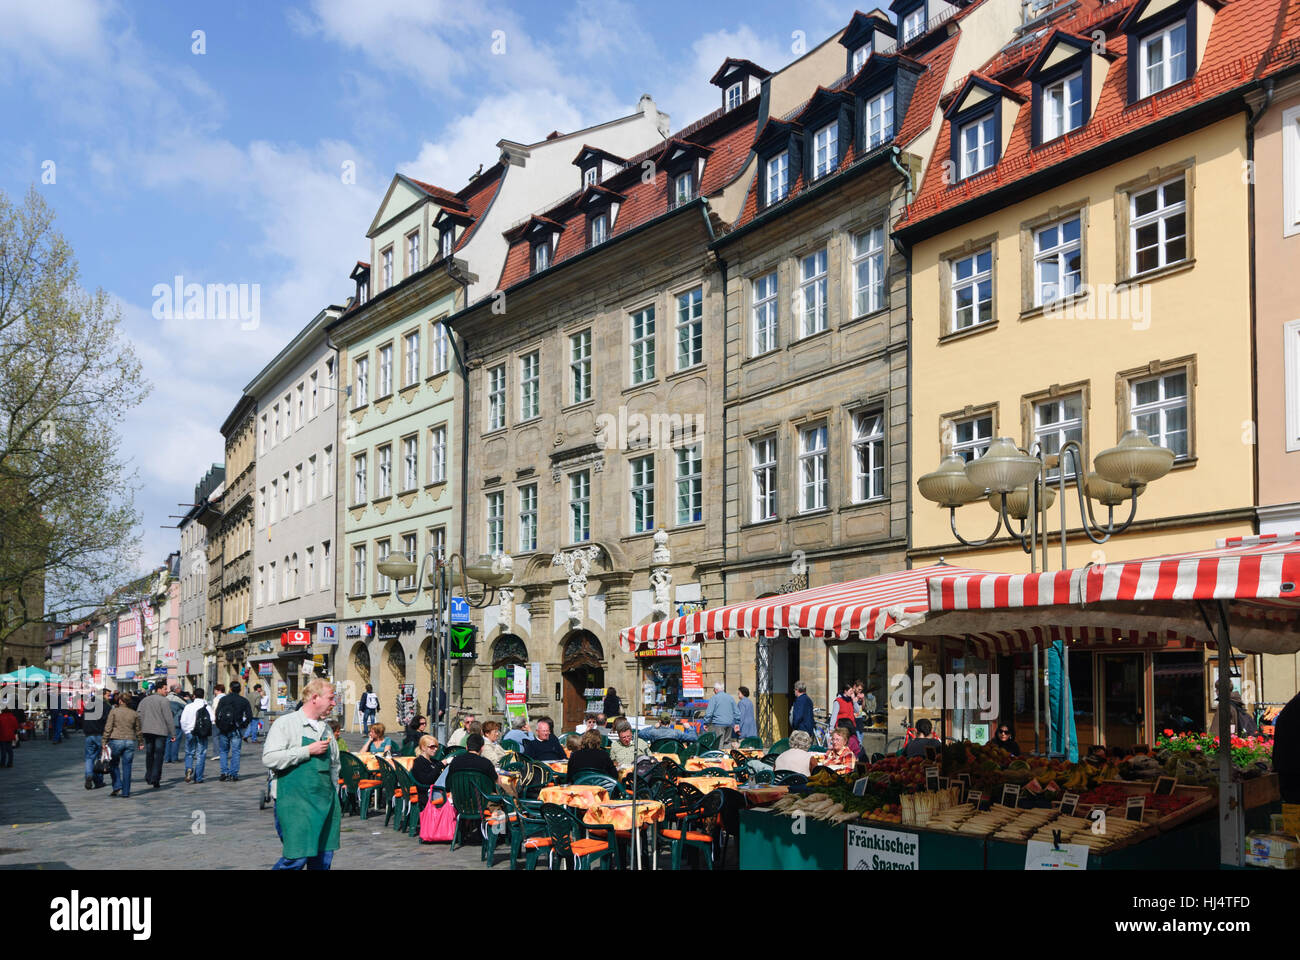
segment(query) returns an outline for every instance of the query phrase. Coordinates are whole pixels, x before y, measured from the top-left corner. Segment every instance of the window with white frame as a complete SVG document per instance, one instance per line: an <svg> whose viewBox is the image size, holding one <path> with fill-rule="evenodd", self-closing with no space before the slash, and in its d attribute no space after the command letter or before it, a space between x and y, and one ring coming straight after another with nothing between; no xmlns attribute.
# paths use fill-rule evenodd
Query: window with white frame
<svg viewBox="0 0 1300 960"><path fill-rule="evenodd" d="M587 186L598 184L599 167L599 163L589 166L583 170L583 185Z"/></svg>
<svg viewBox="0 0 1300 960"><path fill-rule="evenodd" d="M268 604L277 602L277 565L275 561L271 561L268 566L267 595L267 602Z"/></svg>
<svg viewBox="0 0 1300 960"><path fill-rule="evenodd" d="M1131 268L1133 276L1187 259L1186 181L1182 175L1175 179L1151 188L1133 192L1130 196L1130 220L1129 239L1131 250Z"/></svg>
<svg viewBox="0 0 1300 960"><path fill-rule="evenodd" d="M361 453L354 456L353 482L353 504L361 504L366 501L367 489L367 454Z"/></svg>
<svg viewBox="0 0 1300 960"><path fill-rule="evenodd" d="M336 391L335 380L335 359L331 357L326 359L326 385L322 402L322 408L326 408L332 405Z"/></svg>
<svg viewBox="0 0 1300 960"><path fill-rule="evenodd" d="M291 510L290 474L286 470L282 477L281 489L282 493L281 516L285 518L289 517Z"/></svg>
<svg viewBox="0 0 1300 960"><path fill-rule="evenodd" d="M1042 89L1041 135L1043 142L1050 141L1082 126L1083 120L1083 106L1082 95L1083 89L1082 72L1078 72L1046 85Z"/></svg>
<svg viewBox="0 0 1300 960"><path fill-rule="evenodd" d="M995 116L993 112L962 125L960 132L960 147L961 177L966 178L992 167L995 161Z"/></svg>
<svg viewBox="0 0 1300 960"><path fill-rule="evenodd" d="M408 276L413 274L420 269L420 235L417 230L407 236L407 264Z"/></svg>
<svg viewBox="0 0 1300 960"><path fill-rule="evenodd" d="M992 320L992 254L991 247L951 261L950 265L952 313L952 331L958 331Z"/></svg>
<svg viewBox="0 0 1300 960"><path fill-rule="evenodd" d="M310 375L309 380L310 386L308 404L308 413L309 419L314 419L318 411L318 373L314 370Z"/></svg>
<svg viewBox="0 0 1300 960"><path fill-rule="evenodd" d="M272 525L277 521L278 513L278 499L279 495L278 478L271 481L267 520L268 526Z"/></svg>
<svg viewBox="0 0 1300 960"><path fill-rule="evenodd" d="M392 373L393 347L391 343L383 345L379 350L378 369L379 376L378 385L378 396L383 397L392 393Z"/></svg>
<svg viewBox="0 0 1300 960"><path fill-rule="evenodd" d="M651 305L630 315L631 383L634 385L652 380L655 376L655 310Z"/></svg>
<svg viewBox="0 0 1300 960"><path fill-rule="evenodd" d="M492 368L488 372L488 430L502 429L506 423L506 368L503 364Z"/></svg>
<svg viewBox="0 0 1300 960"><path fill-rule="evenodd" d="M608 214L602 213L592 218L590 236L590 242L592 246L598 245L604 242L608 239Z"/></svg>
<svg viewBox="0 0 1300 960"><path fill-rule="evenodd" d="M385 594L389 592L391 580L380 571L379 566L391 555L391 542L387 539L376 541L376 558L375 589L377 593Z"/></svg>
<svg viewBox="0 0 1300 960"><path fill-rule="evenodd" d="M303 467L301 463L295 466L294 475L293 500L293 509L296 512L302 509L302 502Z"/></svg>
<svg viewBox="0 0 1300 960"><path fill-rule="evenodd" d="M412 435L403 439L403 481L402 490L407 491L413 490L419 485L418 454L418 436Z"/></svg>
<svg viewBox="0 0 1300 960"><path fill-rule="evenodd" d="M272 409L272 425L273 429L272 436L273 444L282 439L280 432L280 410L278 402Z"/></svg>
<svg viewBox="0 0 1300 960"><path fill-rule="evenodd" d="M852 57L850 72L853 74L857 74L865 64L872 52L872 47L871 43L867 43L854 50Z"/></svg>
<svg viewBox="0 0 1300 960"><path fill-rule="evenodd" d="M391 495L392 489L392 448L390 444L385 444L377 449L378 477L377 497L382 498Z"/></svg>
<svg viewBox="0 0 1300 960"><path fill-rule="evenodd" d="M303 589L302 592L306 593L315 589L316 579L315 554L314 547L308 547L305 549L304 560L304 568L305 578L302 582Z"/></svg>
<svg viewBox="0 0 1300 960"><path fill-rule="evenodd" d="M300 429L306 421L305 408L305 388L304 384L299 384L296 389L296 419L295 428Z"/></svg>
<svg viewBox="0 0 1300 960"><path fill-rule="evenodd" d="M538 350L520 357L520 419L525 421L540 416L540 356Z"/></svg>
<svg viewBox="0 0 1300 960"><path fill-rule="evenodd" d="M323 461L321 491L322 498L329 496L332 490L333 472L332 445L327 445L323 451Z"/></svg>
<svg viewBox="0 0 1300 960"><path fill-rule="evenodd" d="M813 179L818 179L834 171L838 165L838 121L833 121L815 132L813 144L813 158L814 162Z"/></svg>
<svg viewBox="0 0 1300 960"><path fill-rule="evenodd" d="M853 448L854 456L853 485L853 498L855 502L864 502L885 497L885 446L884 413L882 409L872 409L853 413Z"/></svg>
<svg viewBox="0 0 1300 960"><path fill-rule="evenodd" d="M317 457L313 455L308 458L307 465L307 472L305 496L305 501L307 505L313 504L316 498L317 484Z"/></svg>
<svg viewBox="0 0 1300 960"><path fill-rule="evenodd" d="M695 195L694 178L694 172L689 170L678 175L674 182L674 205L678 206L691 200Z"/></svg>
<svg viewBox="0 0 1300 960"><path fill-rule="evenodd" d="M533 272L540 272L548 268L551 263L551 248L549 240L544 240L533 247Z"/></svg>
<svg viewBox="0 0 1300 960"><path fill-rule="evenodd" d="M432 373L437 374L445 372L449 369L449 346L447 329L441 321L434 321L432 328Z"/></svg>
<svg viewBox="0 0 1300 960"><path fill-rule="evenodd" d="M630 476L630 493L631 525L633 533L642 533L654 529L655 496L654 455L648 455L633 459L629 462Z"/></svg>
<svg viewBox="0 0 1300 960"><path fill-rule="evenodd" d="M454 227L450 225L440 233L440 256L445 259L449 257L453 254L455 245L455 231Z"/></svg>
<svg viewBox="0 0 1300 960"><path fill-rule="evenodd" d="M446 532L445 527L438 527L434 528L430 528L430 551L436 558L444 558L446 554Z"/></svg>
<svg viewBox="0 0 1300 960"><path fill-rule="evenodd" d="M368 357L358 357L354 363L354 406L361 406L368 403Z"/></svg>
<svg viewBox="0 0 1300 960"><path fill-rule="evenodd" d="M417 533L408 533L402 535L402 549L406 558L415 562L418 569L408 577L403 578L399 584L399 590L415 590L420 560L418 550Z"/></svg>
<svg viewBox="0 0 1300 960"><path fill-rule="evenodd" d="M894 92L891 87L869 100L865 109L865 133L867 149L872 149L889 140L893 135L894 113Z"/></svg>
<svg viewBox="0 0 1300 960"><path fill-rule="evenodd" d="M951 443L951 453L961 457L966 462L977 459L985 453L992 441L993 419L992 414L983 414L956 420L952 422Z"/></svg>
<svg viewBox="0 0 1300 960"><path fill-rule="evenodd" d="M766 179L766 202L770 204L775 203L785 198L789 191L789 151L783 151L767 161L765 173Z"/></svg>
<svg viewBox="0 0 1300 960"><path fill-rule="evenodd" d="M363 544L353 546L352 595L362 595L366 593L367 575L367 547Z"/></svg>
<svg viewBox="0 0 1300 960"><path fill-rule="evenodd" d="M403 386L409 386L418 382L420 377L420 335L418 330L409 332L404 337L405 360Z"/></svg>
<svg viewBox="0 0 1300 960"><path fill-rule="evenodd" d="M1039 400L1033 404L1033 438L1039 445L1045 457L1059 455L1065 442L1073 441L1083 447L1083 394L1076 394ZM1078 475L1078 464L1072 451L1067 455L1065 464L1066 476L1072 478ZM1050 469L1046 473L1048 480L1060 476L1058 469Z"/></svg>
<svg viewBox="0 0 1300 960"><path fill-rule="evenodd" d="M293 407L291 394L286 394L283 403L284 407L283 436L286 440L293 434Z"/></svg>
<svg viewBox="0 0 1300 960"><path fill-rule="evenodd" d="M738 82L729 86L726 91L726 110L732 110L739 106L743 101L743 82Z"/></svg>
<svg viewBox="0 0 1300 960"><path fill-rule="evenodd" d="M504 550L504 492L496 491L486 494L486 520L487 552L494 557L500 556Z"/></svg>
<svg viewBox="0 0 1300 960"><path fill-rule="evenodd" d="M676 450L676 522L678 526L702 522L702 461L701 448L698 443Z"/></svg>
<svg viewBox="0 0 1300 960"><path fill-rule="evenodd" d="M751 508L751 521L758 522L773 519L777 516L777 446L775 437L768 437L751 441L750 450L752 487Z"/></svg>
<svg viewBox="0 0 1300 960"><path fill-rule="evenodd" d="M569 475L569 486L570 540L575 543L590 540L590 472L585 470Z"/></svg>
<svg viewBox="0 0 1300 960"><path fill-rule="evenodd" d="M1283 187L1282 191L1283 213L1283 236L1292 236L1300 232L1300 104L1283 111L1282 118L1282 167Z"/></svg>
<svg viewBox="0 0 1300 960"><path fill-rule="evenodd" d="M801 429L799 433L799 473L800 513L824 509L828 503L827 440L827 426L820 425Z"/></svg>
<svg viewBox="0 0 1300 960"><path fill-rule="evenodd" d="M257 510L257 529L264 529L267 524L266 495L266 488L264 487L259 490Z"/></svg>
<svg viewBox="0 0 1300 960"><path fill-rule="evenodd" d="M257 570L257 576L255 592L255 606L262 607L265 587L265 567L259 566Z"/></svg>
<svg viewBox="0 0 1300 960"><path fill-rule="evenodd" d="M702 287L698 287L677 296L676 342L677 346L676 361L676 369L681 370L703 363Z"/></svg>
<svg viewBox="0 0 1300 960"><path fill-rule="evenodd" d="M1139 40L1139 97L1146 97L1187 79L1187 24L1185 19Z"/></svg>
<svg viewBox="0 0 1300 960"><path fill-rule="evenodd" d="M332 573L332 569L330 548L331 544L329 540L322 543L322 553L320 573L320 589L324 590L329 588L331 581Z"/></svg>
<svg viewBox="0 0 1300 960"><path fill-rule="evenodd" d="M921 35L925 26L925 7L921 6L907 14L904 18L902 28L903 42L905 43Z"/></svg>
<svg viewBox="0 0 1300 960"><path fill-rule="evenodd" d="M800 266L801 336L806 337L828 329L827 311L827 251L823 249L801 258Z"/></svg>
<svg viewBox="0 0 1300 960"><path fill-rule="evenodd" d="M1039 229L1034 232L1035 260L1035 305L1039 306L1074 295L1081 289L1081 217L1075 216Z"/></svg>
<svg viewBox="0 0 1300 960"><path fill-rule="evenodd" d="M774 271L754 279L752 286L753 308L753 354L757 356L775 349L777 345L778 301L778 273Z"/></svg>
<svg viewBox="0 0 1300 960"><path fill-rule="evenodd" d="M446 481L447 449L447 429L444 424L431 428L430 435L430 483L440 483Z"/></svg>
<svg viewBox="0 0 1300 960"><path fill-rule="evenodd" d="M259 447L259 453L266 453L268 442L268 415L264 413L261 418L260 424Z"/></svg>
<svg viewBox="0 0 1300 960"><path fill-rule="evenodd" d="M1130 426L1145 433L1153 443L1171 450L1180 458L1187 458L1190 450L1189 435L1188 374L1185 368L1164 375L1131 381L1130 386Z"/></svg>
<svg viewBox="0 0 1300 960"><path fill-rule="evenodd" d="M387 291L393 284L393 250L391 246L382 252L381 256L382 270L381 274L382 278L383 289Z"/></svg>
<svg viewBox="0 0 1300 960"><path fill-rule="evenodd" d="M592 331L588 329L569 335L571 403L577 403L591 399L592 351Z"/></svg>
<svg viewBox="0 0 1300 960"><path fill-rule="evenodd" d="M519 502L519 552L529 552L537 549L537 535L538 513L537 499L538 489L537 484L530 484L520 487L518 492Z"/></svg>
<svg viewBox="0 0 1300 960"><path fill-rule="evenodd" d="M884 231L883 226L877 226L853 236L852 272L854 281L854 316L862 316L880 309L885 305L885 278Z"/></svg>

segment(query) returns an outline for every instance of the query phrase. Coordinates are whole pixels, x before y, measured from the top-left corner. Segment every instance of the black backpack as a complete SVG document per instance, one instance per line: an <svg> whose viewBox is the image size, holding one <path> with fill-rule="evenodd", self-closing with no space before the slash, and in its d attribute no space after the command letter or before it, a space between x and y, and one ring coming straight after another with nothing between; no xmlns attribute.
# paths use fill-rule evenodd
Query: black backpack
<svg viewBox="0 0 1300 960"><path fill-rule="evenodd" d="M208 705L201 705L196 713L192 732L192 736L202 739L210 737L212 732L212 723L209 711Z"/></svg>
<svg viewBox="0 0 1300 960"><path fill-rule="evenodd" d="M228 694L223 700L218 709L216 721L218 730L225 734L236 733L241 727L240 722L242 718L241 704L241 698L237 695Z"/></svg>

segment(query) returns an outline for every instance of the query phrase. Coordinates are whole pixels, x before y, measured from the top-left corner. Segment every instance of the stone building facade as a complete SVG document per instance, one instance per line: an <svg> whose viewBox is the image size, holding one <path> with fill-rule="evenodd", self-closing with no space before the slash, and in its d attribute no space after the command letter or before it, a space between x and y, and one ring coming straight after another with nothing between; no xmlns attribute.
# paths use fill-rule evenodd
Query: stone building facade
<svg viewBox="0 0 1300 960"><path fill-rule="evenodd" d="M221 502L222 515L219 528L221 560L221 611L220 632L215 642L216 682L226 683L241 678L245 660L245 644L252 611L254 514L254 489L256 460L255 431L256 400L249 396L242 396L221 428L225 444L225 488Z"/></svg>

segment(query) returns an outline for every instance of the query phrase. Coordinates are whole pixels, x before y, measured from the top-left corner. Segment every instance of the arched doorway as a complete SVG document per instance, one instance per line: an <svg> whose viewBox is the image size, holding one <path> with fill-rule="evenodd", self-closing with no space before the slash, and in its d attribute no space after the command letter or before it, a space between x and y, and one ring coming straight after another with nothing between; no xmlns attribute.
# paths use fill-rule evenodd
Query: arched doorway
<svg viewBox="0 0 1300 960"><path fill-rule="evenodd" d="M492 693L492 712L505 715L506 711L506 693L527 694L527 649L523 640L516 635L506 634L497 639L493 644L491 650L493 680ZM516 668L523 668L522 676Z"/></svg>
<svg viewBox="0 0 1300 960"><path fill-rule="evenodd" d="M580 724L587 710L589 700L585 691L604 688L604 674L601 662L604 658L602 647L598 639L588 631L579 630L572 633L565 642L563 647L561 669L563 680L563 730L573 730ZM598 701L603 698L593 695L590 699Z"/></svg>
<svg viewBox="0 0 1300 960"><path fill-rule="evenodd" d="M407 679L406 654L399 640L394 640L389 642L385 649L385 677L392 691L392 699L388 702L392 704L393 713L388 714L381 696L380 716L390 716L397 724L405 725L415 716L416 708L413 691L406 689Z"/></svg>

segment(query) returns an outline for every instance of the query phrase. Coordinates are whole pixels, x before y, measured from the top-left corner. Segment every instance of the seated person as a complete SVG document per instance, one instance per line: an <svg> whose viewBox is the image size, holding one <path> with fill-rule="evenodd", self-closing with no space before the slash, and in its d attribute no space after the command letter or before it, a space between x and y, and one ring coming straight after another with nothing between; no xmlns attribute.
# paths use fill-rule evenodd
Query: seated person
<svg viewBox="0 0 1300 960"><path fill-rule="evenodd" d="M810 774L813 767L820 762L809 753L812 742L811 735L805 731L795 729L789 736L789 748L783 752L777 757L774 772L787 771L794 772L806 776Z"/></svg>
<svg viewBox="0 0 1300 960"><path fill-rule="evenodd" d="M454 757L447 768L448 777L452 777L459 773L466 772L476 772L484 774L495 785L497 781L497 775L495 766L481 755L484 742L482 734L468 734L465 743L466 751Z"/></svg>
<svg viewBox="0 0 1300 960"><path fill-rule="evenodd" d="M449 735L447 747L453 747L462 746L471 732L469 728L471 723L475 721L475 715L471 712L460 716L454 725L454 731Z"/></svg>
<svg viewBox="0 0 1300 960"><path fill-rule="evenodd" d="M416 758L411 767L411 774L416 783L426 788L437 783L442 775L444 767L443 762L433 759L438 751L437 739L429 734L420 738L417 748Z"/></svg>
<svg viewBox="0 0 1300 960"><path fill-rule="evenodd" d="M402 747L405 750L408 746L418 748L419 739L427 732L427 718L417 715L408 726L405 726Z"/></svg>
<svg viewBox="0 0 1300 960"><path fill-rule="evenodd" d="M665 714L660 716L657 725L643 728L638 731L638 735L652 744L655 740L664 739L670 739L678 741L693 742L699 739L694 732L683 732L676 729L672 726L672 716Z"/></svg>
<svg viewBox="0 0 1300 960"><path fill-rule="evenodd" d="M393 741L385 735L385 726L381 723L376 723L371 725L368 738L363 744L359 751L361 753L384 754L390 754L393 748Z"/></svg>
<svg viewBox="0 0 1300 960"><path fill-rule="evenodd" d="M511 729L503 735L503 740L512 741L520 747L527 740L533 739L528 719L525 717L515 716L510 719Z"/></svg>
<svg viewBox="0 0 1300 960"><path fill-rule="evenodd" d="M585 732L579 740L579 747L570 754L566 777L569 783L574 783L581 772L594 772L603 774L617 780L619 773L608 751L604 748L601 735L595 729Z"/></svg>
<svg viewBox="0 0 1300 960"><path fill-rule="evenodd" d="M999 724L995 734L994 744L1006 750L1014 757L1019 756L1021 751L1018 744L1013 737L1010 726L1006 724Z"/></svg>
<svg viewBox="0 0 1300 960"><path fill-rule="evenodd" d="M495 765L499 765L507 756L507 750L500 745L502 734L501 724L496 721L489 720L482 724L482 735L484 739L483 756Z"/></svg>
<svg viewBox="0 0 1300 960"><path fill-rule="evenodd" d="M631 766L638 757L649 756L651 752L649 744L643 739L636 735L630 723L625 718L619 718L614 725L616 739L609 748L610 757L618 767Z"/></svg>
<svg viewBox="0 0 1300 960"><path fill-rule="evenodd" d="M549 717L541 717L536 723L536 735L534 739L525 741L523 745L524 755L530 759L544 762L563 760L567 759L563 746L553 734L553 723Z"/></svg>
<svg viewBox="0 0 1300 960"><path fill-rule="evenodd" d="M574 752L580 748L581 738L578 734L570 734L565 738L564 748L567 756L571 756Z"/></svg>
<svg viewBox="0 0 1300 960"><path fill-rule="evenodd" d="M329 720L328 725L333 735L338 744L339 750L345 752L349 752L349 748L341 735L341 726L339 720Z"/></svg>
<svg viewBox="0 0 1300 960"><path fill-rule="evenodd" d="M851 766L856 762L856 754L848 747L848 729L844 726L837 726L831 734L831 746L822 760L822 765Z"/></svg>
<svg viewBox="0 0 1300 960"><path fill-rule="evenodd" d="M907 746L904 752L904 758L927 757L927 750L933 749L937 759L942 750L942 743L931 735L933 727L931 721L927 718L921 718L916 723L915 727L919 736L911 741Z"/></svg>
<svg viewBox="0 0 1300 960"><path fill-rule="evenodd" d="M845 746L855 759L861 752L861 746L856 729L851 722L842 720L837 723L836 728L844 731L845 739Z"/></svg>

